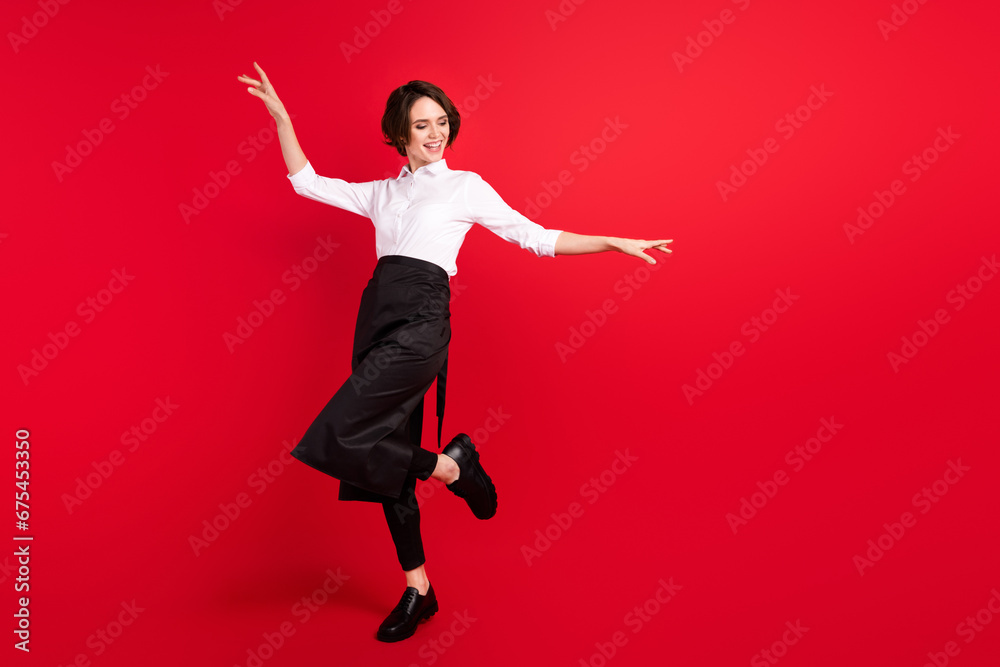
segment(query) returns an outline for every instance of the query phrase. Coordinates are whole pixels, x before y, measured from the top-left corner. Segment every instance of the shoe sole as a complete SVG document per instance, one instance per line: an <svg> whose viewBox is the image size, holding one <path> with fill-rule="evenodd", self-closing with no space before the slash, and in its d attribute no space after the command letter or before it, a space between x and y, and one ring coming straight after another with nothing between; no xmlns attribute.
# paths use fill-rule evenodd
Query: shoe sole
<svg viewBox="0 0 1000 667"><path fill-rule="evenodd" d="M418 626L430 618L440 610L436 600L432 605L425 610L414 625L411 631L407 634L394 637L383 637L377 633L376 638L380 641L387 643L397 642L412 637L415 633Z"/></svg>

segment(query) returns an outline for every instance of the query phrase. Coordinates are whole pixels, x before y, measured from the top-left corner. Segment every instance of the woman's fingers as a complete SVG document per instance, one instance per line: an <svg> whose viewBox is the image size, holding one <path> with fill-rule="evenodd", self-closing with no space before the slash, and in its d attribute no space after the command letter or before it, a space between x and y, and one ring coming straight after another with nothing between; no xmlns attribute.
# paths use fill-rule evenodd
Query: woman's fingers
<svg viewBox="0 0 1000 667"><path fill-rule="evenodd" d="M237 77L239 81L251 85L255 88L259 88L261 86L261 82L248 76L244 74Z"/></svg>
<svg viewBox="0 0 1000 667"><path fill-rule="evenodd" d="M260 74L263 86L267 88L269 92L273 92L273 87L272 87L266 74L255 61L254 65Z"/></svg>
<svg viewBox="0 0 1000 667"><path fill-rule="evenodd" d="M630 240L624 248L623 250L628 254L642 259L648 263L655 264L655 260L643 251L647 248L646 241Z"/></svg>
<svg viewBox="0 0 1000 667"><path fill-rule="evenodd" d="M667 240L639 241L637 242L641 245L642 249L656 249L668 253L672 253L672 250L666 247L666 244L671 243L672 239Z"/></svg>
<svg viewBox="0 0 1000 667"><path fill-rule="evenodd" d="M262 68L254 61L254 66L257 70L261 78L260 80L255 79L244 74L237 77L239 81L250 85L255 89L248 92L263 95L275 95L274 90Z"/></svg>
<svg viewBox="0 0 1000 667"><path fill-rule="evenodd" d="M666 247L666 244L671 243L673 239L667 240L657 240L653 241L641 240L632 240L626 247L626 252L631 255L641 258L651 264L656 264L655 260L644 251L650 249L656 249L666 253L672 253L672 250Z"/></svg>

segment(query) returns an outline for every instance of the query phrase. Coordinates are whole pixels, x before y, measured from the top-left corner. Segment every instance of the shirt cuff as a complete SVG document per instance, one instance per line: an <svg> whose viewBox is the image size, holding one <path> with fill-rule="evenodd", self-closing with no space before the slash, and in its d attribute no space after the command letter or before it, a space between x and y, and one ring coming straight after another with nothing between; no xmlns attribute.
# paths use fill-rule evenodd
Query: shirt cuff
<svg viewBox="0 0 1000 667"><path fill-rule="evenodd" d="M564 230L558 230L546 229L543 234L539 242L540 257L555 257L555 247L558 236Z"/></svg>
<svg viewBox="0 0 1000 667"><path fill-rule="evenodd" d="M287 176L294 188L299 188L307 185L316 178L316 173L310 162L307 161L305 167L293 175L289 173Z"/></svg>

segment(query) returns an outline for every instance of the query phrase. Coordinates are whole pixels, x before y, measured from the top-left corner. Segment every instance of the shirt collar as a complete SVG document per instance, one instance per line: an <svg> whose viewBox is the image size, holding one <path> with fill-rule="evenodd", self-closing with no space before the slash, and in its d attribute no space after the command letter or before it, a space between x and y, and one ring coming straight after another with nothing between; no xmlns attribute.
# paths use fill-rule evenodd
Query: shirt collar
<svg viewBox="0 0 1000 667"><path fill-rule="evenodd" d="M441 159L418 168L418 171L426 170L430 173L442 173L449 170L446 162L446 158L441 158ZM407 175L414 175L410 172L408 163L403 165L397 179L401 179Z"/></svg>

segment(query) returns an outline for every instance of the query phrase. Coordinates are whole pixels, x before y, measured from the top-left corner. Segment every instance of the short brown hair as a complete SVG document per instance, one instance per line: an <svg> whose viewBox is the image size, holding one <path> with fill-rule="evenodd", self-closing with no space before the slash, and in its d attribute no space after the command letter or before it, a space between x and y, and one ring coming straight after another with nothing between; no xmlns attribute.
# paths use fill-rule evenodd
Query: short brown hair
<svg viewBox="0 0 1000 667"><path fill-rule="evenodd" d="M409 116L412 105L419 99L426 96L438 103L447 114L449 125L449 136L446 147L451 146L458 136L461 119L456 107L439 87L426 81L414 80L390 92L381 122L381 126L386 145L395 147L401 156L406 156L405 148L410 139L410 121Z"/></svg>

